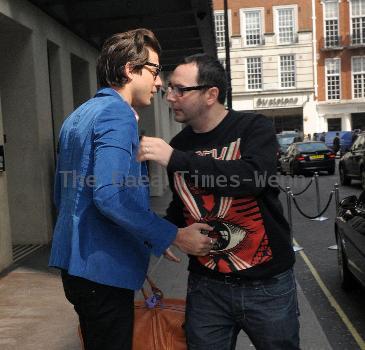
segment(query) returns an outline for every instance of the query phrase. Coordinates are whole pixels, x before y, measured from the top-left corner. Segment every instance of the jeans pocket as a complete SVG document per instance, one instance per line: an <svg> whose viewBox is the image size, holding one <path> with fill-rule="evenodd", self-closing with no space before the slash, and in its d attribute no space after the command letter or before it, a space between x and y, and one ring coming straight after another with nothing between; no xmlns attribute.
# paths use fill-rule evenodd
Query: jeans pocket
<svg viewBox="0 0 365 350"><path fill-rule="evenodd" d="M295 280L294 275L291 269L283 273L277 275L268 281L263 283L263 290L265 294L269 296L278 297L286 295L292 293L296 288Z"/></svg>

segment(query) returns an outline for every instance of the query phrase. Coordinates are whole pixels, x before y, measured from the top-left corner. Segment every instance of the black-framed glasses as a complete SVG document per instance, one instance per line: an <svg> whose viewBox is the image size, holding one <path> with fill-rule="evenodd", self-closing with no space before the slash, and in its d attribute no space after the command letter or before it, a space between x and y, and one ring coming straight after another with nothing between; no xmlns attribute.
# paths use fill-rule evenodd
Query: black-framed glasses
<svg viewBox="0 0 365 350"><path fill-rule="evenodd" d="M211 85L201 85L185 87L177 86L172 86L170 83L167 88L167 94L171 93L176 96L178 97L182 97L184 94L184 92L207 89L214 87Z"/></svg>
<svg viewBox="0 0 365 350"><path fill-rule="evenodd" d="M144 65L144 66L149 66L154 67L157 69L155 70L149 69L146 67L145 68L153 75L154 79L158 79L157 78L160 73L162 69L162 65L160 65L150 62L147 61Z"/></svg>

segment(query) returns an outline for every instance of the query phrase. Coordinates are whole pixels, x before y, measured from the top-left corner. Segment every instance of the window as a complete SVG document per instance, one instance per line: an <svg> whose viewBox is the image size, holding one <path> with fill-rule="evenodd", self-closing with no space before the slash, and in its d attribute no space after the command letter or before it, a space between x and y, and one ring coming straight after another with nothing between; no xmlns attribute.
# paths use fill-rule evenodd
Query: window
<svg viewBox="0 0 365 350"><path fill-rule="evenodd" d="M351 3L351 24L352 40L352 44L356 45L357 44L365 44L365 0L352 0Z"/></svg>
<svg viewBox="0 0 365 350"><path fill-rule="evenodd" d="M243 11L244 31L243 37L244 39L245 45L249 46L253 46L262 44L262 19L261 10L252 10L248 11Z"/></svg>
<svg viewBox="0 0 365 350"><path fill-rule="evenodd" d="M329 100L339 100L340 98L340 59L326 59L325 67L326 71L327 98Z"/></svg>
<svg viewBox="0 0 365 350"><path fill-rule="evenodd" d="M278 44L289 44L295 42L295 34L296 30L295 15L294 8L277 8L277 24Z"/></svg>
<svg viewBox="0 0 365 350"><path fill-rule="evenodd" d="M224 17L224 13L222 12L215 12L214 16L215 24L215 28L217 47L220 48L224 48L225 46L225 36Z"/></svg>
<svg viewBox="0 0 365 350"><path fill-rule="evenodd" d="M353 57L352 60L352 70L353 92L353 97L356 98L364 98L365 96L365 57Z"/></svg>
<svg viewBox="0 0 365 350"><path fill-rule="evenodd" d="M283 88L288 88L295 87L295 59L294 55L287 55L283 56L280 56L280 86Z"/></svg>
<svg viewBox="0 0 365 350"><path fill-rule="evenodd" d="M262 64L261 57L251 57L247 58L247 89L250 90L257 90L262 89Z"/></svg>
<svg viewBox="0 0 365 350"><path fill-rule="evenodd" d="M325 38L325 47L334 47L339 46L339 34L338 5L338 1L333 1L329 2L324 2L324 18L325 22L324 24L325 34L324 32Z"/></svg>

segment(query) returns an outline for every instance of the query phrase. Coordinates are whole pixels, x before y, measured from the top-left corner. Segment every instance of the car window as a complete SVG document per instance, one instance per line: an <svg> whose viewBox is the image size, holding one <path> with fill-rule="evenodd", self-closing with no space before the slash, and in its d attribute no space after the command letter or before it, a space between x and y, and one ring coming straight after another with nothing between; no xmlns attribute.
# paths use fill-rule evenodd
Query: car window
<svg viewBox="0 0 365 350"><path fill-rule="evenodd" d="M279 139L278 137L278 142L280 146L284 146L289 145L294 142L294 137L280 137Z"/></svg>
<svg viewBox="0 0 365 350"><path fill-rule="evenodd" d="M323 143L305 143L301 144L298 144L297 146L299 151L302 152L309 152L324 151L328 150L328 147Z"/></svg>

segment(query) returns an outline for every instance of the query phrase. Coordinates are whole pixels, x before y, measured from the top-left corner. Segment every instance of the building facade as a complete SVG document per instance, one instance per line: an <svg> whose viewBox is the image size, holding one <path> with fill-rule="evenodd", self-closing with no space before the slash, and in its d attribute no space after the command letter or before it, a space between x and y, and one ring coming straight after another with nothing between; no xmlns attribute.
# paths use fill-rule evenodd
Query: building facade
<svg viewBox="0 0 365 350"><path fill-rule="evenodd" d="M365 129L365 0L310 0L296 1L286 0L268 1L228 0L228 5L233 101L233 108L240 110L253 110L260 112L273 119L277 131L299 129L311 134L326 131ZM223 0L214 0L216 34L219 58L225 59L223 7Z"/></svg>
<svg viewBox="0 0 365 350"><path fill-rule="evenodd" d="M228 0L229 12L230 50L231 60L231 77L233 108L237 110L253 110L261 113L272 119L278 132L285 130L299 129L305 132L312 132L315 106L314 95L312 18L311 4L308 0L294 1L287 0L269 1L247 0ZM223 8L223 0L215 0L214 4L216 33L219 59L225 60Z"/></svg>
<svg viewBox="0 0 365 350"><path fill-rule="evenodd" d="M319 125L326 131L365 129L365 0L338 0L324 1L316 0L315 10L317 37L317 56L318 78L317 82L318 96L317 112Z"/></svg>

